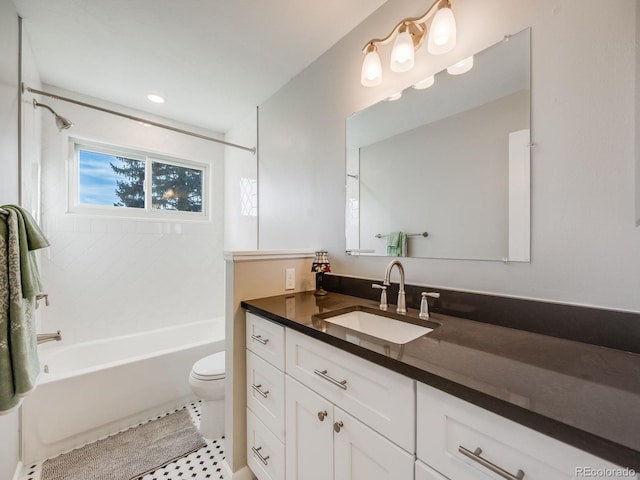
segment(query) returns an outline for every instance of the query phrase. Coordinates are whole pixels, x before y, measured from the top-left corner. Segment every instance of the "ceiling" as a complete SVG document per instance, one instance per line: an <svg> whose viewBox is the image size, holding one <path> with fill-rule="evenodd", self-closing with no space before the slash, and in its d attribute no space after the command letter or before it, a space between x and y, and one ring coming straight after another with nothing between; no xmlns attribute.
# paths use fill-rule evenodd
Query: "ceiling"
<svg viewBox="0 0 640 480"><path fill-rule="evenodd" d="M296 0L14 0L34 56L43 83L222 133L249 115L261 104L387 0L324 0L319 2ZM167 98L164 104L153 104L146 99L147 93L155 93Z"/></svg>

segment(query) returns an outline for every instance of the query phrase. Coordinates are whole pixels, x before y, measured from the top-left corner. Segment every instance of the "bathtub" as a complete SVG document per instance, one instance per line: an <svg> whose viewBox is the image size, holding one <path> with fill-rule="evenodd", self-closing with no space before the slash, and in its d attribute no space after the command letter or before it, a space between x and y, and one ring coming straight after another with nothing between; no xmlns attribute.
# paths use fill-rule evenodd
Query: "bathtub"
<svg viewBox="0 0 640 480"><path fill-rule="evenodd" d="M224 350L224 317L163 329L65 346L64 341L46 345L39 354L42 369L37 388L25 400L21 409L22 439L22 460L26 465L80 446L194 400L188 381L191 368L195 361L207 355Z"/></svg>

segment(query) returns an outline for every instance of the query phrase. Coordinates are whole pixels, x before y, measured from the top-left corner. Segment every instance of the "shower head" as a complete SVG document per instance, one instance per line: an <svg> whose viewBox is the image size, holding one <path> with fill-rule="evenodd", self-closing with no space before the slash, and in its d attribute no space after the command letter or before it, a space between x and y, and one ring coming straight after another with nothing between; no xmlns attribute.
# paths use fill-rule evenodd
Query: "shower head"
<svg viewBox="0 0 640 480"><path fill-rule="evenodd" d="M60 131L71 128L70 127L74 125L71 121L57 114L52 108L47 105L39 103L33 98L33 105L34 109L38 107L43 107L50 111L54 115L55 119L56 125Z"/></svg>

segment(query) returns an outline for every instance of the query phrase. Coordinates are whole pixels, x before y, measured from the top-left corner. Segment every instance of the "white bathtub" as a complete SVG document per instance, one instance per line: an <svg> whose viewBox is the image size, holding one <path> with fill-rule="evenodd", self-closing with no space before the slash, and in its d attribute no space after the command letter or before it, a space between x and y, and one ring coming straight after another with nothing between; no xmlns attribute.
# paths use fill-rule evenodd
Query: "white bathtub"
<svg viewBox="0 0 640 480"><path fill-rule="evenodd" d="M194 362L204 356L224 350L224 317L136 334L65 346L64 341L54 344L47 344L39 355L43 370L36 390L25 399L22 408L22 455L24 464L29 464L79 446L194 400L188 381L190 370Z"/></svg>

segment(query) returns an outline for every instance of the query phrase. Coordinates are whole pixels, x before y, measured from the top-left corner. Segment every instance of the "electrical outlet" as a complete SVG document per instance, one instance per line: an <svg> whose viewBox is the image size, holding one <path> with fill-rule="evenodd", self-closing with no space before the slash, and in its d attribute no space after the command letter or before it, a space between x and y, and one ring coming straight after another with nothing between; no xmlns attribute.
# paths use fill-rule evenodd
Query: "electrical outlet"
<svg viewBox="0 0 640 480"><path fill-rule="evenodd" d="M290 290L295 289L295 269L293 268L287 268L285 271L285 290Z"/></svg>

